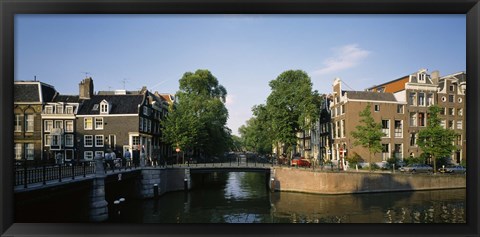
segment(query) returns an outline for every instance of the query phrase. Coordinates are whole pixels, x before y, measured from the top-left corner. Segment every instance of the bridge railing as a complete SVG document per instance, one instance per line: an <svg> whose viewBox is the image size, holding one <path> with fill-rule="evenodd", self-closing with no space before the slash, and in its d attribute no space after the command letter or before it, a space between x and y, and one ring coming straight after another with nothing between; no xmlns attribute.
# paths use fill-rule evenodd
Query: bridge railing
<svg viewBox="0 0 480 237"><path fill-rule="evenodd" d="M57 181L61 182L69 179L73 180L79 177L86 177L87 175L94 174L95 170L95 166L93 161L85 161L73 164L62 164L52 165L54 164L31 165L21 164L16 166L14 174L15 176L15 186L23 185L26 189L30 184L41 183L45 185L48 181L58 180Z"/></svg>

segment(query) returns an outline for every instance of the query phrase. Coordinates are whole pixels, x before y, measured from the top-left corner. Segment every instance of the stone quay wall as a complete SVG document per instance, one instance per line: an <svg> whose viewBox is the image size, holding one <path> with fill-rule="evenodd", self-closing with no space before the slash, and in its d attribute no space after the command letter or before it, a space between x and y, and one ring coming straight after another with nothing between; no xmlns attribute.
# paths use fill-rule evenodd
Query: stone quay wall
<svg viewBox="0 0 480 237"><path fill-rule="evenodd" d="M187 178L187 186L189 190L191 187L191 182L190 180L189 169L179 168L175 169L153 168L146 168L148 167L142 169L142 178L140 181L140 188L139 192L141 198L150 198L154 197L155 193L155 184L157 185L158 191L158 195L161 195L167 192L174 191L179 191L184 190L185 186L184 178Z"/></svg>
<svg viewBox="0 0 480 237"><path fill-rule="evenodd" d="M312 193L325 194L341 194L360 193L383 192L406 191L449 189L466 188L466 175L432 174L404 174L399 172L393 173L367 172L327 172L307 170L292 168L282 168L277 167L271 172L274 179L274 187L276 191L288 191Z"/></svg>

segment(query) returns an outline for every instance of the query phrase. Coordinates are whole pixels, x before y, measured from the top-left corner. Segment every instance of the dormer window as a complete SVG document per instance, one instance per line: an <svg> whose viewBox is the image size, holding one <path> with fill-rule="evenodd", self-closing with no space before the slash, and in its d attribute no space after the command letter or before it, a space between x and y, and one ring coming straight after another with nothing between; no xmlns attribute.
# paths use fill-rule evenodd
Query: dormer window
<svg viewBox="0 0 480 237"><path fill-rule="evenodd" d="M100 113L103 114L108 114L109 112L109 103L107 101L103 100L100 104Z"/></svg>
<svg viewBox="0 0 480 237"><path fill-rule="evenodd" d="M418 78L418 82L425 83L426 77L426 73L419 73L417 77Z"/></svg>
<svg viewBox="0 0 480 237"><path fill-rule="evenodd" d="M56 114L63 114L63 105L56 105Z"/></svg>
<svg viewBox="0 0 480 237"><path fill-rule="evenodd" d="M53 106L49 105L50 106L45 106L45 114L53 114Z"/></svg>

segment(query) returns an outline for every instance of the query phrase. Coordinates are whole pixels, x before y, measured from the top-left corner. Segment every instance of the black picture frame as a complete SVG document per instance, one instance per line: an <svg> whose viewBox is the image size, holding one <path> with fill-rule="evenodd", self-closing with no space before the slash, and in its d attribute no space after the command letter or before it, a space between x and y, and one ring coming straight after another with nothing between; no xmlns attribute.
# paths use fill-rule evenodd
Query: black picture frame
<svg viewBox="0 0 480 237"><path fill-rule="evenodd" d="M0 93L1 127L0 154L1 184L0 207L1 211L0 222L0 233L4 236L133 236L210 236L214 235L239 236L368 236L376 235L385 236L479 236L478 220L479 174L478 159L469 159L467 182L467 223L450 225L444 224L325 224L318 225L278 224L162 224L155 225L145 224L60 224L52 223L36 224L14 223L13 202L13 158L13 116L14 40L14 14L112 14L121 13L144 14L160 13L167 14L332 14L466 14L467 38L467 65L466 69L468 82L467 105L467 157L478 157L478 142L479 100L480 88L478 84L479 75L480 13L480 0L299 0L247 0L243 1L225 0L153 0L149 1L117 0L73 0L1 0L1 38Z"/></svg>

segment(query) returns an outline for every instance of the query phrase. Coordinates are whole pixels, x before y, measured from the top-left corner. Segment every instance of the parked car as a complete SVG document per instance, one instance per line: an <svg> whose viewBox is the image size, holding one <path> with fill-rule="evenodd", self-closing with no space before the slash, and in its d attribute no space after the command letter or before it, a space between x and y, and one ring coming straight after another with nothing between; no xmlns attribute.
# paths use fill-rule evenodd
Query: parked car
<svg viewBox="0 0 480 237"><path fill-rule="evenodd" d="M433 172L433 168L431 166L423 164L409 164L411 165L404 166L399 168L399 171L404 172L412 172L410 173L424 172L428 173Z"/></svg>
<svg viewBox="0 0 480 237"><path fill-rule="evenodd" d="M439 172L444 173L466 173L466 168L460 165L449 165L438 169Z"/></svg>
<svg viewBox="0 0 480 237"><path fill-rule="evenodd" d="M301 157L297 157L291 160L291 166L307 167L311 167L311 164L309 160L305 158Z"/></svg>

